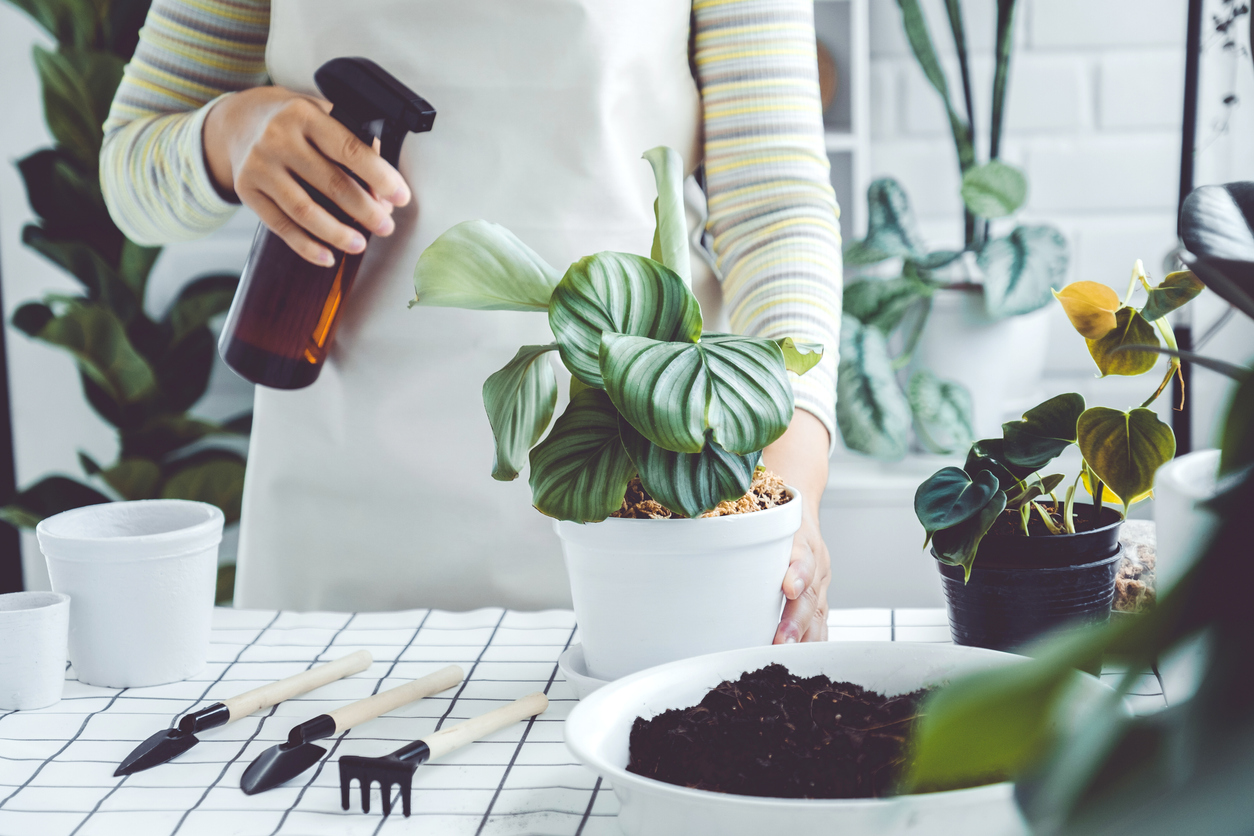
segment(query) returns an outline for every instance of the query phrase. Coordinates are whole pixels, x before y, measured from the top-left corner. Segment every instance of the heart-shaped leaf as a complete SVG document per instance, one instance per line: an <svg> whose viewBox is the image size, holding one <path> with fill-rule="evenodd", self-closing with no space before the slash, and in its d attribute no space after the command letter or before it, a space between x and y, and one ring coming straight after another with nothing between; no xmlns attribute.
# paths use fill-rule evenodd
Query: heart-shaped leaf
<svg viewBox="0 0 1254 836"><path fill-rule="evenodd" d="M772 341L727 334L709 333L696 343L664 342L648 338L607 332L602 336L601 369L606 391L623 416L650 441L674 452L701 453L708 430L716 443L733 454L744 455L759 451L783 434L792 418L794 406L792 389L786 374L782 349Z"/></svg>
<svg viewBox="0 0 1254 836"><path fill-rule="evenodd" d="M1136 310L1125 306L1116 312L1116 327L1098 340L1086 339L1088 348L1103 377L1110 375L1134 376L1150 371L1157 361L1158 355L1155 351L1137 350L1136 346L1159 347L1159 339L1153 326Z"/></svg>
<svg viewBox="0 0 1254 836"><path fill-rule="evenodd" d="M1180 219L1180 237L1191 256L1185 259L1209 288L1249 316L1254 317L1254 182L1235 182L1222 185L1203 186L1195 189L1183 203Z"/></svg>
<svg viewBox="0 0 1254 836"><path fill-rule="evenodd" d="M660 146L645 152L643 157L653 168L658 196L654 205L656 225L652 257L676 273L687 285L691 286L690 250L688 238L687 218L683 195L684 168L682 158L673 148Z"/></svg>
<svg viewBox="0 0 1254 836"><path fill-rule="evenodd" d="M698 302L679 276L662 264L651 259L624 253L605 252L583 258L571 265L553 293L549 314L550 325L557 340L564 365L588 386L603 388L600 355L602 333L610 333L646 337L654 340L695 343L701 335L702 321Z"/></svg>
<svg viewBox="0 0 1254 836"><path fill-rule="evenodd" d="M965 387L953 381L942 381L927 369L919 369L910 379L907 394L914 418L916 431L921 441L932 453L949 454L969 446L974 438L972 398Z"/></svg>
<svg viewBox="0 0 1254 836"><path fill-rule="evenodd" d="M1014 493L1020 484L1033 474L1034 469L1013 464L1008 459L1005 452L1003 439L983 439L974 443L968 453L963 468L973 478L980 473L986 471L992 473L997 480L1000 488L1008 493Z"/></svg>
<svg viewBox="0 0 1254 836"><path fill-rule="evenodd" d="M915 260L925 257L927 253L926 243L918 229L907 195L895 179L881 178L872 182L868 189L868 233L862 244L863 248L892 257L900 257Z"/></svg>
<svg viewBox="0 0 1254 836"><path fill-rule="evenodd" d="M439 236L420 256L414 272L416 297L409 305L463 308L477 310L545 311L560 277L556 270L505 227L482 220L473 220L457 224Z"/></svg>
<svg viewBox="0 0 1254 836"><path fill-rule="evenodd" d="M1123 499L1124 509L1148 495L1152 488L1155 471L1174 457L1176 444L1171 428L1160 420L1154 412L1144 407L1125 412L1105 407L1091 407L1081 415L1077 426L1079 447L1086 463L1098 477Z"/></svg>
<svg viewBox="0 0 1254 836"><path fill-rule="evenodd" d="M818 343L808 342L798 342L791 337L773 340L781 349L787 371L800 375L804 374L820 362L824 353L824 346Z"/></svg>
<svg viewBox="0 0 1254 836"><path fill-rule="evenodd" d="M1068 393L1051 398L1024 413L1021 420L1003 423L1004 452L1008 461L1012 464L1030 468L1034 470L1041 468L1076 440L1076 422L1086 406L1083 397L1077 393Z"/></svg>
<svg viewBox="0 0 1254 836"><path fill-rule="evenodd" d="M916 515L929 536L943 529L951 528L978 514L999 491L998 481L992 473L986 471L980 472L973 478L958 467L944 467L922 483L915 492L914 505Z"/></svg>
<svg viewBox="0 0 1254 836"><path fill-rule="evenodd" d="M1054 293L1075 330L1087 339L1101 339L1117 326L1116 312L1121 308L1121 303L1115 291L1106 285L1088 281L1072 282Z"/></svg>
<svg viewBox="0 0 1254 836"><path fill-rule="evenodd" d="M500 482L516 479L532 447L542 437L550 422L557 402L557 383L552 367L543 355L556 349L556 344L523 346L508 364L485 381L481 392L495 441L495 460L492 477Z"/></svg>
<svg viewBox="0 0 1254 836"><path fill-rule="evenodd" d="M896 328L910 309L922 302L930 296L932 290L914 277L904 276L890 279L868 279L846 284L843 293L843 312L864 324L874 327L887 334Z"/></svg>
<svg viewBox="0 0 1254 836"><path fill-rule="evenodd" d="M700 453L692 454L669 451L651 442L637 431L626 419L620 416L620 436L638 472L645 490L657 501L671 511L693 518L711 510L723 501L740 498L750 489L755 469L761 457L760 451L741 456L728 453L709 438Z"/></svg>
<svg viewBox="0 0 1254 836"><path fill-rule="evenodd" d="M905 456L911 422L910 406L898 385L884 334L876 328L865 326L853 317L845 314L842 320L840 360L838 378L837 421L844 443L849 448L880 459L896 460Z"/></svg>
<svg viewBox="0 0 1254 836"><path fill-rule="evenodd" d="M548 436L530 454L530 483L534 506L549 517L576 522L595 522L603 520L620 508L629 482L636 470L620 438L618 414L605 392L598 389L587 389L574 396Z"/></svg>
<svg viewBox="0 0 1254 836"><path fill-rule="evenodd" d="M1091 498L1096 498L1095 487L1099 481L1086 466L1081 468L1081 481L1084 488ZM1102 504L1123 505L1123 499L1108 485L1102 482ZM1148 494L1131 501L1129 505L1134 504L1148 496Z"/></svg>
<svg viewBox="0 0 1254 836"><path fill-rule="evenodd" d="M1201 293L1205 286L1192 271L1178 271L1169 274L1157 285L1148 291L1148 301L1140 312L1145 319L1152 322L1183 306Z"/></svg>
<svg viewBox="0 0 1254 836"><path fill-rule="evenodd" d="M955 526L936 531L933 541L933 546L943 562L953 565L961 565L964 569L964 582L969 581L980 543L1005 508L1007 499L1005 491L997 490L977 513Z"/></svg>
<svg viewBox="0 0 1254 836"><path fill-rule="evenodd" d="M992 239L985 243L976 259L984 275L984 294L986 311L990 317L997 318L1032 312L1049 303L1052 291L1061 285L1069 260L1066 242L1060 232L1049 226L1018 226L1006 237Z"/></svg>
<svg viewBox="0 0 1254 836"><path fill-rule="evenodd" d="M1008 216L1023 205L1027 194L1027 180L1019 169L998 160L992 160L987 163L970 168L962 176L961 195L966 206L973 214L986 218L998 218Z"/></svg>

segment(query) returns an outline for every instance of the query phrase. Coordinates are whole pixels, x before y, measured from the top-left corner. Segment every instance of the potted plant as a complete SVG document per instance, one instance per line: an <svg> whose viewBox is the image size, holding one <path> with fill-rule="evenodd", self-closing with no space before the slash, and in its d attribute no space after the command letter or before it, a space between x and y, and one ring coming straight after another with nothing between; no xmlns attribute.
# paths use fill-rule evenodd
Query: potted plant
<svg viewBox="0 0 1254 836"><path fill-rule="evenodd" d="M821 359L821 345L703 332L700 308L689 287L689 254L681 190L683 162L671 148L656 148L646 153L658 183L657 225L650 257L606 251L576 261L562 275L505 228L480 220L461 223L442 234L422 254L415 269L416 305L546 313L555 339L548 345L525 346L483 385L483 398L497 446L493 478L512 481L528 462L534 506L552 518L562 542L588 671L595 678L610 679L680 657L771 642L783 604L781 586L802 512L798 492L779 483L774 491L758 466L762 449L785 432L795 408L788 372L804 373ZM559 386L548 355L555 352L570 375L570 403L544 438L557 403ZM701 518L726 502L744 498L756 512ZM610 517L632 511L625 506L653 508L652 519Z"/></svg>
<svg viewBox="0 0 1254 836"><path fill-rule="evenodd" d="M1126 411L1101 406L1087 407L1078 393L1060 394L1025 412L1020 420L1004 423L1002 437L979 440L972 445L963 468L945 467L921 484L915 496L915 512L924 527L943 578L954 642L1000 649L1016 647L1045 630L1067 621L1098 622L1108 620L1121 551L1117 533L1130 505L1151 495L1155 471L1175 455L1173 431L1149 408L1178 371L1179 357L1171 356L1161 383L1141 405ZM1175 351L1176 341L1165 316L1197 295L1204 285L1189 271L1174 272L1153 286L1138 259L1124 300L1103 283L1075 282L1056 294L1072 324L1083 336L1101 375L1141 375L1155 367L1161 345ZM1083 460L1061 499L1057 493L1067 477L1058 473L1041 475L1049 464L1074 443ZM1092 504L1075 502L1081 481L1092 495ZM1145 301L1138 310L1130 303L1136 290L1145 289ZM1103 499L1122 506L1123 512L1104 506Z"/></svg>
<svg viewBox="0 0 1254 836"><path fill-rule="evenodd" d="M898 0L906 38L918 63L947 112L959 167L965 219L960 250L930 248L917 226L906 192L893 178L877 179L868 188L868 226L866 238L849 243L844 255L846 270L863 275L845 286L837 420L844 443L848 448L882 459L901 459L910 448L911 429L920 446L933 453L957 453L979 435L994 431L1012 401L1029 402L1044 367L1045 353L1034 350L1047 336L1048 321L1040 312L1051 300L1051 291L1060 285L1068 265L1068 246L1060 231L1049 225L1016 225L997 235L992 227L1013 215L1027 200L1027 179L1020 170L1000 159L1016 0L997 3L996 47L987 161L977 160L971 76L961 2L953 0L944 4L961 75L962 101L953 96L918 0Z"/></svg>

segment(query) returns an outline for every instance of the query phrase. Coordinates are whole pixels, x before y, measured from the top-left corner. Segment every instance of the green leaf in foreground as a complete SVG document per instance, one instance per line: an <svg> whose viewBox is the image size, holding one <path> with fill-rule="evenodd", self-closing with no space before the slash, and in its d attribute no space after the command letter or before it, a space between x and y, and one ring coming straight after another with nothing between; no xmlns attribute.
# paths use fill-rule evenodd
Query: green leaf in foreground
<svg viewBox="0 0 1254 836"><path fill-rule="evenodd" d="M1098 340L1086 339L1090 353L1103 376L1111 375L1134 376L1147 372L1156 364L1158 355L1152 351L1129 349L1129 346L1146 346L1155 348L1159 346L1159 339L1154 327L1138 311L1125 307L1116 312L1116 327Z"/></svg>
<svg viewBox="0 0 1254 836"><path fill-rule="evenodd" d="M1041 468L1076 440L1076 422L1085 409L1084 397L1077 393L1066 393L1049 399L1024 413L1021 420L1003 423L1004 448L1007 460L1012 464L1035 469Z"/></svg>
<svg viewBox="0 0 1254 836"><path fill-rule="evenodd" d="M709 438L700 453L693 454L672 452L652 443L620 416L620 436L638 472L644 488L653 498L671 511L693 518L712 509L722 501L736 499L744 495L751 485L754 471L761 457L760 451L741 456L728 453Z"/></svg>
<svg viewBox="0 0 1254 836"><path fill-rule="evenodd" d="M606 332L602 338L601 369L606 391L622 415L650 441L674 452L701 453L709 430L714 441L731 453L743 455L759 451L784 433L794 413L793 391L786 375L782 349L772 341L728 334L706 333L698 343L669 342Z"/></svg>
<svg viewBox="0 0 1254 836"><path fill-rule="evenodd" d="M553 293L548 320L558 343L563 362L583 383L595 388L603 388L600 362L602 333L624 334L664 341L695 343L701 335L702 321L698 302L679 276L659 262L636 255L613 252L604 252L583 258L571 265Z"/></svg>
<svg viewBox="0 0 1254 836"><path fill-rule="evenodd" d="M977 514L999 490L997 479L992 473L985 471L979 473L973 478L958 467L944 467L925 481L917 488L914 500L914 509L926 532L931 535L940 530L953 527Z"/></svg>
<svg viewBox="0 0 1254 836"><path fill-rule="evenodd" d="M949 454L968 447L974 438L972 398L965 387L958 383L939 379L930 370L920 369L910 379L907 392L919 438L932 453Z"/></svg>
<svg viewBox="0 0 1254 836"><path fill-rule="evenodd" d="M414 274L416 297L409 306L455 307L476 310L545 311L560 277L559 273L505 227L482 220L473 220L457 224L442 234L420 255Z"/></svg>
<svg viewBox="0 0 1254 836"><path fill-rule="evenodd" d="M911 422L910 406L897 383L885 336L880 330L864 325L851 316L845 315L842 320L840 362L838 375L837 422L845 445L851 449L882 459L895 460L905 456Z"/></svg>
<svg viewBox="0 0 1254 836"><path fill-rule="evenodd" d="M602 521L621 506L628 482L637 471L620 438L618 413L603 390L587 389L575 395L546 438L530 452L530 484L535 507L544 514L558 519L579 522Z"/></svg>
<svg viewBox="0 0 1254 836"><path fill-rule="evenodd" d="M819 363L824 353L824 346L818 343L808 342L799 342L790 337L774 340L783 352L785 366L788 371L802 375Z"/></svg>
<svg viewBox="0 0 1254 836"><path fill-rule="evenodd" d="M1176 443L1171 428L1160 420L1151 409L1138 408L1125 412L1105 407L1091 407L1082 414L1077 423L1078 445L1086 463L1096 475L1123 499L1125 513L1130 505L1148 496L1152 489L1155 471L1175 456Z"/></svg>
<svg viewBox="0 0 1254 836"><path fill-rule="evenodd" d="M988 471L997 478L1000 488L1008 493L1014 493L1019 483L1032 475L1034 469L1013 464L1007 459L1004 439L983 439L975 442L969 451L963 467L966 472L973 477L979 472Z"/></svg>
<svg viewBox="0 0 1254 836"><path fill-rule="evenodd" d="M984 164L968 169L962 177L961 194L966 207L975 215L986 218L1000 218L1010 215L1023 205L1027 194L1027 180L1017 168L997 160L992 160Z"/></svg>
<svg viewBox="0 0 1254 836"><path fill-rule="evenodd" d="M515 480L526 461L531 447L539 441L550 423L557 401L557 382L552 366L544 357L547 352L556 350L556 344L523 346L508 364L485 380L482 391L483 399L495 441L495 460L492 477L500 481Z"/></svg>
<svg viewBox="0 0 1254 836"><path fill-rule="evenodd" d="M684 167L682 157L673 149L666 146L659 146L645 152L643 156L653 169L658 196L655 202L655 216L657 224L654 237L656 252L654 259L660 261L687 283L691 284L690 252L686 211L683 196Z"/></svg>
<svg viewBox="0 0 1254 836"><path fill-rule="evenodd" d="M1170 273L1160 283L1149 290L1147 302L1141 311L1142 316L1147 320L1152 322L1183 306L1201 293L1206 287L1192 272L1187 270Z"/></svg>
<svg viewBox="0 0 1254 836"><path fill-rule="evenodd" d="M938 530L933 537L933 547L943 562L962 566L964 570L964 582L969 580L980 543L1007 505L1007 496L1005 491L997 490L983 507L974 515L953 527ZM982 472L979 477L989 476L989 472Z"/></svg>

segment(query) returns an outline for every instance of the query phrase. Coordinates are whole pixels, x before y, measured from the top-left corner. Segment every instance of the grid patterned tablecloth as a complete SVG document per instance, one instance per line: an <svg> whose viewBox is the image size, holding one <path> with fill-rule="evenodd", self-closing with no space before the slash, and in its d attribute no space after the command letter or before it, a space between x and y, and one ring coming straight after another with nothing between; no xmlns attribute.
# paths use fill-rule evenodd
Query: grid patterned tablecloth
<svg viewBox="0 0 1254 836"><path fill-rule="evenodd" d="M555 664L560 653L579 638L570 611L528 613L490 609L461 613L422 610L386 613L291 613L218 609L208 667L193 680L142 689L110 689L84 685L68 670L64 698L55 706L36 711L0 713L0 833L4 836L92 836L96 834L216 836L421 833L430 836L497 834L615 835L618 804L609 786L571 757L562 741L562 723L577 700ZM414 777L412 818L379 816L377 788L370 816L361 815L355 787L353 811L341 811L335 759L344 754L381 755L446 725L477 715L538 689L551 698L548 712L420 768ZM283 740L294 724L452 663L462 664L468 676L460 687L402 708L324 742L331 756L286 785L249 798L238 789L242 771L260 751ZM141 740L190 711L362 648L370 650L376 660L369 670L202 735L200 744L171 763L123 778L111 777L116 764ZM944 610L875 610L834 611L830 618L832 640L950 641ZM1166 704L1161 682L1152 671L1143 677L1130 701L1135 711L1150 711Z"/></svg>

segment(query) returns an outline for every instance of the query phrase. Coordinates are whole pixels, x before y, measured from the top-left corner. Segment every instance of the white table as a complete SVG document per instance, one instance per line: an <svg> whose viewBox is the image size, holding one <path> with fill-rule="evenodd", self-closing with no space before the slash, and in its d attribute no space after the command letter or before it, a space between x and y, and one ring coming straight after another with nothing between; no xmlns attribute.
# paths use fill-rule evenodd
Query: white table
<svg viewBox="0 0 1254 836"><path fill-rule="evenodd" d="M522 612L487 609L463 613L421 610L386 613L294 613L218 609L208 667L193 680L142 689L108 689L81 684L69 668L63 701L45 710L0 713L0 834L7 836L91 836L97 834L208 836L278 836L282 834L423 834L429 836L496 834L551 834L565 836L616 834L617 801L607 785L573 759L562 742L562 722L577 700L555 665L559 654L578 638L571 611ZM413 816L381 818L376 788L370 816L361 814L355 786L353 810L341 811L335 759L344 754L382 755L445 724L474 716L535 690L545 690L551 702L547 713L417 769L413 787ZM250 797L238 790L242 771L260 751L285 739L291 726L343 704L451 664L462 664L468 677L460 688L417 702L324 742L331 756L284 786ZM371 669L225 727L201 733L198 745L169 764L121 778L111 776L118 763L136 744L188 712L363 647L376 659ZM831 614L831 640L950 641L944 610L839 610ZM1166 705L1161 682L1153 672L1143 677L1130 700L1135 711L1149 711Z"/></svg>

